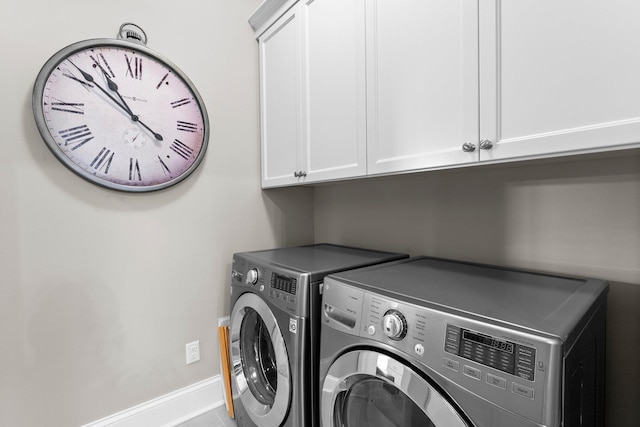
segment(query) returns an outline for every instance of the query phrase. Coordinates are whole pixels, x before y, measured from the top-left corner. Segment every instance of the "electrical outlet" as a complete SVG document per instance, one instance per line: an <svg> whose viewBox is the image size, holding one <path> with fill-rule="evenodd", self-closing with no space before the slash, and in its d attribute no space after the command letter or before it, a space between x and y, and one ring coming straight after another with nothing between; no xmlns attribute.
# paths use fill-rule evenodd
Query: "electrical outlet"
<svg viewBox="0 0 640 427"><path fill-rule="evenodd" d="M186 344L186 364L191 364L196 362L200 360L200 358L199 341L196 341Z"/></svg>

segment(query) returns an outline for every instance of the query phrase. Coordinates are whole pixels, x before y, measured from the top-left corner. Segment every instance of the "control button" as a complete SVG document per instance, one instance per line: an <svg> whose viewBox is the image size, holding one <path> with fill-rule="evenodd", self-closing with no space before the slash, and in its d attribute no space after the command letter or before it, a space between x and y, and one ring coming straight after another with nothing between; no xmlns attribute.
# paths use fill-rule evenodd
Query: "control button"
<svg viewBox="0 0 640 427"><path fill-rule="evenodd" d="M375 335L376 329L374 325L370 324L367 328L367 333L372 336Z"/></svg>
<svg viewBox="0 0 640 427"><path fill-rule="evenodd" d="M494 375L487 372L486 377L486 382L491 385L501 389L506 390L506 379Z"/></svg>
<svg viewBox="0 0 640 427"><path fill-rule="evenodd" d="M397 310L393 309L387 311L383 317L382 321L383 325L383 329L386 336L394 340L399 340L403 339L406 335L407 331L407 324L406 319L402 313Z"/></svg>
<svg viewBox="0 0 640 427"><path fill-rule="evenodd" d="M477 380L481 380L481 371L478 369L471 367L467 365L463 365L463 374L467 376Z"/></svg>
<svg viewBox="0 0 640 427"><path fill-rule="evenodd" d="M512 385L512 392L519 395L530 399L534 399L534 389L524 386L514 382Z"/></svg>
<svg viewBox="0 0 640 427"><path fill-rule="evenodd" d="M414 345L414 350L417 355L421 356L423 355L425 350L423 345L419 343L418 343Z"/></svg>
<svg viewBox="0 0 640 427"><path fill-rule="evenodd" d="M442 366L443 366L456 372L460 371L459 370L459 362L445 357L443 360Z"/></svg>
<svg viewBox="0 0 640 427"><path fill-rule="evenodd" d="M458 352L460 340L460 328L451 325L447 325L446 332L445 351L452 354L458 355Z"/></svg>
<svg viewBox="0 0 640 427"><path fill-rule="evenodd" d="M259 273L257 269L254 268L247 271L245 283L248 284L256 284L258 281L259 277Z"/></svg>

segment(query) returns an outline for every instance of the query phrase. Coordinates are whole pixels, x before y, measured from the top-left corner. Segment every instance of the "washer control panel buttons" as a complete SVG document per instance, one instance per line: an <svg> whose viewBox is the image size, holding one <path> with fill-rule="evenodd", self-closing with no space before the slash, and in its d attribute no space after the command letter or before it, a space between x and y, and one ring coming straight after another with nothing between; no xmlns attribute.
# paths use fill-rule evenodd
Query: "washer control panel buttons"
<svg viewBox="0 0 640 427"><path fill-rule="evenodd" d="M512 392L515 394L525 397L529 399L534 399L534 389L522 385L515 382L513 383L512 384Z"/></svg>
<svg viewBox="0 0 640 427"><path fill-rule="evenodd" d="M487 384L489 384L493 386L501 389L506 390L506 379L498 376L496 376L490 373L486 373L486 380Z"/></svg>
<svg viewBox="0 0 640 427"><path fill-rule="evenodd" d="M442 366L456 372L460 371L459 370L459 362L445 357L443 360Z"/></svg>
<svg viewBox="0 0 640 427"><path fill-rule="evenodd" d="M463 374L469 377L477 380L481 380L481 371L478 369L471 367L467 365L463 365Z"/></svg>

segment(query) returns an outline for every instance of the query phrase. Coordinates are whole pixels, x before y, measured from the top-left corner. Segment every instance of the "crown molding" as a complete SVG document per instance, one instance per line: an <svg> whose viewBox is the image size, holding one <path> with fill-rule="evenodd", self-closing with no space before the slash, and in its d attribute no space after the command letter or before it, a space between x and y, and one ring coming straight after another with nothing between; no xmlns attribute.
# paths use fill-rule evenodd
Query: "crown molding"
<svg viewBox="0 0 640 427"><path fill-rule="evenodd" d="M272 24L299 0L265 0L251 16L248 21L251 26L254 30L256 38L260 37Z"/></svg>

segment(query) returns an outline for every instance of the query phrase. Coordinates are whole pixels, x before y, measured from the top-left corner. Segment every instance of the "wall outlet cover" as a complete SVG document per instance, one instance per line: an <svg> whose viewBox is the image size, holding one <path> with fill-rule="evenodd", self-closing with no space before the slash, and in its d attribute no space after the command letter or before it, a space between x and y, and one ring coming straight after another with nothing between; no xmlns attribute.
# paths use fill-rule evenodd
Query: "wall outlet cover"
<svg viewBox="0 0 640 427"><path fill-rule="evenodd" d="M200 360L200 358L199 341L196 341L186 344L186 364L191 364L196 362Z"/></svg>

